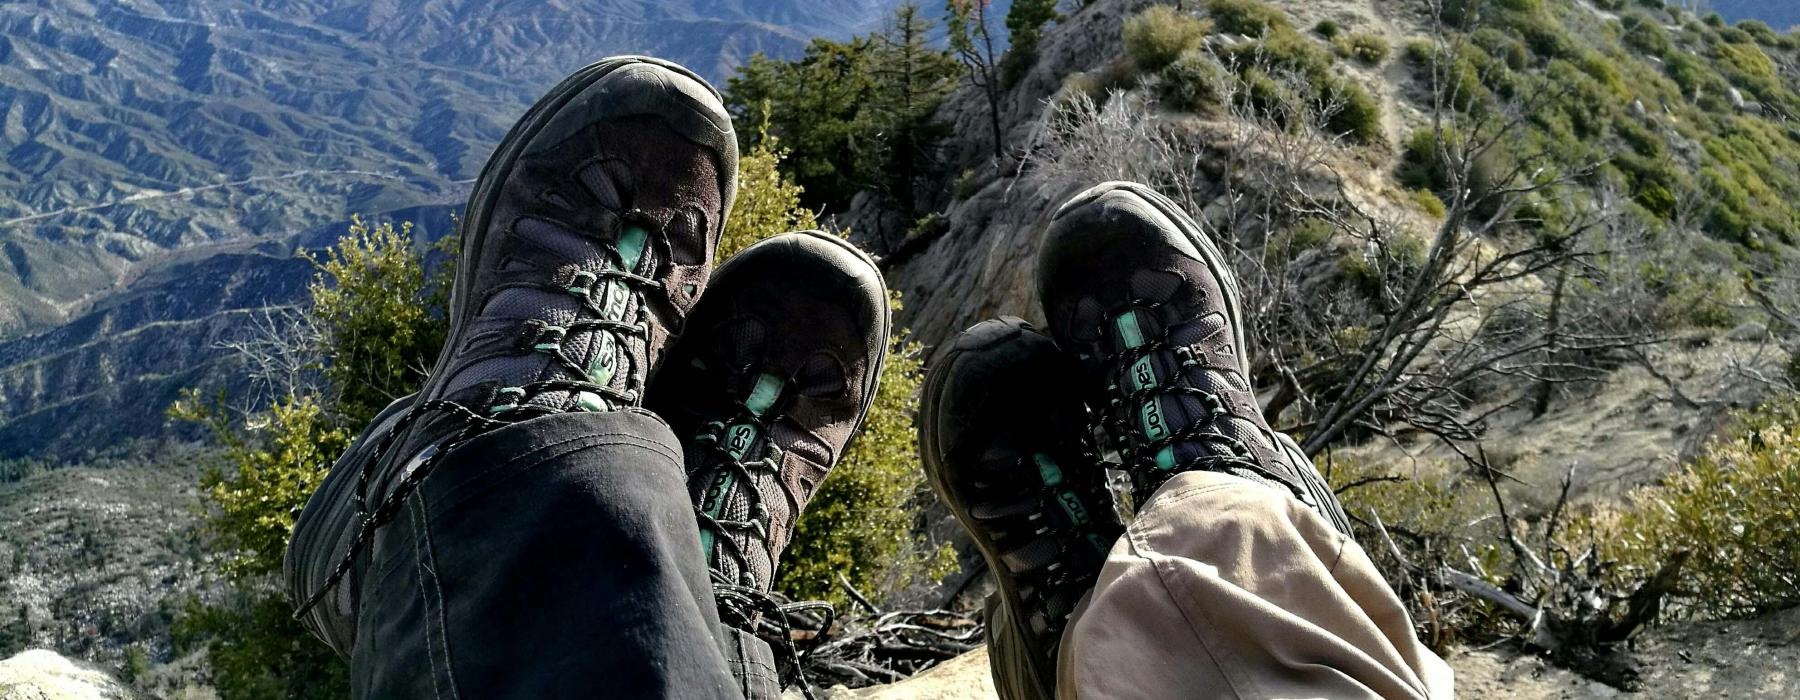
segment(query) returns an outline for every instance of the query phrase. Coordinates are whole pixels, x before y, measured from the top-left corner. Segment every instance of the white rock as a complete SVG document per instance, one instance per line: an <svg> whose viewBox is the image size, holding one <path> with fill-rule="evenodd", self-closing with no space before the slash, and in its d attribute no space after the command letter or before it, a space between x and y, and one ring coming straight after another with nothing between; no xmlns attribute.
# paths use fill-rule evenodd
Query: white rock
<svg viewBox="0 0 1800 700"><path fill-rule="evenodd" d="M119 700L133 697L132 693L105 672L70 660L51 651L42 649L26 651L0 662L0 700Z"/></svg>

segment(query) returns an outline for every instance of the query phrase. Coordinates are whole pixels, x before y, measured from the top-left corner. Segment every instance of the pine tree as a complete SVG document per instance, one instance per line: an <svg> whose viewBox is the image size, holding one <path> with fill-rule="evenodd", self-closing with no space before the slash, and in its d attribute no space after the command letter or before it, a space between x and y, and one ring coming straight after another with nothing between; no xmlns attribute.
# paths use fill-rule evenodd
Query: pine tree
<svg viewBox="0 0 1800 700"><path fill-rule="evenodd" d="M868 134L859 118L875 95L871 66L877 43L868 36L842 42L815 38L798 61L781 61L757 54L729 80L725 100L737 124L767 124L766 131L792 151L783 167L806 191L805 205L816 210L845 206L854 194L874 184L863 179L856 161ZM742 145L746 151L756 146L760 133L744 130Z"/></svg>
<svg viewBox="0 0 1800 700"><path fill-rule="evenodd" d="M1037 56L1037 47L1046 25L1058 19L1057 0L1014 0L1008 12L1005 22L1011 45L1002 63L1005 82L1009 85L1017 82L1031 66Z"/></svg>
<svg viewBox="0 0 1800 700"><path fill-rule="evenodd" d="M869 106L870 137L862 163L911 220L919 213L915 183L927 160L931 147L949 133L947 128L932 121L936 109L953 87L962 67L949 52L930 48L927 38L933 26L916 3L907 2L897 8L886 31L877 36L877 60L873 62L874 99Z"/></svg>

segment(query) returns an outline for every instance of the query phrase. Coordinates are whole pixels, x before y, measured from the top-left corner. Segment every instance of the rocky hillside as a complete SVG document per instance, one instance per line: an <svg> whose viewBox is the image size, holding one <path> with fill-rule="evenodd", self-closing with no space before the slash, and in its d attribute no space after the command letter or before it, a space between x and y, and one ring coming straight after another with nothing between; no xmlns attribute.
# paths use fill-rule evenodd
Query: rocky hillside
<svg viewBox="0 0 1800 700"><path fill-rule="evenodd" d="M1787 353L1761 329L1764 318L1742 292L1721 283L1751 267L1787 264L1794 212L1780 200L1799 194L1800 131L1783 130L1785 105L1758 116L1753 94L1718 78L1681 99L1661 59L1619 34L1642 15L1577 0L1518 3L1541 11L1572 58L1533 58L1517 39L1508 47L1560 70L1584 52L1609 62L1621 91L1587 109L1619 124L1585 137L1542 134L1532 121L1519 138L1560 149L1553 139L1568 138L1618 183L1596 188L1635 199L1625 206L1665 237L1648 246L1704 263L1678 273L1700 289L1618 292L1650 295L1657 327L1646 333L1684 340L1644 346L1651 369L1608 360L1544 416L1503 409L1489 414L1491 435L1508 438L1505 458L1525 464L1582 465L1582 486L1610 495L1654 478L1672 457L1688 454L1714 432L1730 409L1752 404L1771 386L1752 377L1778 371ZM1282 237L1303 218L1256 210L1257 189L1241 179L1250 169L1273 164L1265 155L1243 155L1267 145L1269 138L1230 109L1187 110L1169 95L1170 70L1144 71L1127 54L1121 31L1127 19L1156 3L1143 0L1100 0L1064 17L1046 34L1035 63L999 100L1006 157L996 162L985 137L988 107L977 90L959 90L938 115L965 136L946 145L934 192L937 214L922 221L904 221L873 196L862 196L841 220L865 245L885 254L890 283L906 296L902 319L920 341L932 346L981 319L1002 315L1038 316L1032 274L1045 219L1058 203L1097 181L1159 175L1139 162L1142 134L1160 130L1190 144L1200 167L1177 178L1207 228L1251 249ZM1410 139L1431 124L1429 76L1408 53L1431 45L1433 22L1423 3L1340 0L1322 3L1270 2L1318 51L1343 51L1311 28L1327 24L1393 48L1375 62L1339 57L1329 71L1364 90L1379 105L1370 136L1321 147L1306 176L1335 193L1313 202L1322 208L1351 203L1387 218L1398 228L1427 233L1440 223L1405 179ZM1724 219L1689 210L1680 222L1647 211L1661 181L1635 170L1651 159L1632 152L1638 122L1654 125L1658 158L1677 172L1670 187L1693 187L1690 172L1730 169L1769 194L1748 199L1775 223L1736 233L1722 229ZM1325 294L1355 268L1342 231L1331 242L1293 251L1295 284ZM1714 157L1734 134L1763 129L1778 136L1770 150L1769 179ZM1711 26L1689 15L1662 30L1677 38L1675 52L1732 56L1738 45L1704 37ZM1071 119L1086 120L1082 138L1109 139L1075 167L1056 162L1068 145L1058 141ZM1791 90L1800 62L1791 40L1758 51L1782 71ZM1258 42L1221 31L1205 40L1220 55ZM1080 115L1065 108L1075 96L1090 97L1115 111ZM1519 394L1499 391L1475 400L1489 409L1516 401ZM1670 114L1660 120L1631 106L1651 100ZM1644 270L1667 269L1668 262L1643 257Z"/></svg>
<svg viewBox="0 0 1800 700"><path fill-rule="evenodd" d="M187 598L207 590L206 573L195 529L199 467L190 460L175 465L125 458L100 461L96 465L0 479L0 612L0 656L32 648L50 648L115 669L129 668L129 659L167 659L171 653L169 628ZM6 697L6 682L0 679L0 697Z"/></svg>
<svg viewBox="0 0 1800 700"><path fill-rule="evenodd" d="M1780 316L1795 297L1752 298L1794 276L1800 135L1792 126L1800 68L1794 35L1616 0L1491 1L1465 34L1445 37L1427 3L1366 0L1160 3L1143 0L1099 0L1061 18L1041 41L1034 64L998 98L1002 157L986 138L990 106L979 90L961 89L938 114L959 136L941 150L923 219L904 218L875 195L862 195L839 220L865 245L882 253L890 283L906 296L901 320L925 345L936 345L978 320L1008 314L1041 321L1032 276L1047 216L1071 194L1105 179L1150 179L1189 208L1222 246L1238 252L1239 274L1289 296L1250 300L1264 319L1285 316L1257 331L1258 379L1279 423L1310 429L1317 404L1293 400L1274 354L1326 363L1334 348L1362 346L1372 325L1353 311L1419 265L1418 258L1373 274L1366 265L1395 260L1389 242L1361 231L1377 228L1423 250L1435 240L1464 236L1473 259L1515 249L1580 223L1572 205L1595 206L1609 223L1582 229L1605 241L1582 277L1583 311L1559 315L1553 266L1468 292L1469 306L1444 318L1450 331L1429 343L1421 373L1553 327L1628 341L1563 354L1552 336L1533 366L1509 356L1458 378L1445 424L1426 425L1400 407L1375 411L1368 426L1335 442L1330 460L1375 466L1376 474L1463 476L1473 472L1451 442L1503 473L1513 518L1542 519L1568 502L1606 508L1636 487L1657 482L1724 430L1736 410L1791 394L1792 327ZM1687 695L1770 696L1794 692L1782 625L1788 618L1664 630L1643 659L1643 688ZM1497 114L1517 119L1496 159L1534 163L1536 183L1557 181L1556 196L1525 200L1507 224L1445 217L1457 194L1421 171L1439 118L1474 125ZM1548 668L1534 656L1466 654L1451 648L1471 691L1513 697L1613 697L1617 689ZM1222 93L1220 82L1255 79L1257 71L1300 74L1274 80L1268 93L1347 95L1364 122L1307 136L1307 126L1268 120L1258 92ZM1192 38L1144 32L1178 48L1161 60L1126 41L1127 22L1156 5L1182 6ZM1273 7L1284 32L1261 34L1225 12L1248 5ZM941 679L917 696L886 688L868 697L961 697L969 682ZM1483 483L1476 514L1451 513L1456 528L1495 520ZM1447 424L1471 429L1447 442L1432 434ZM1322 338L1297 340L1291 324L1311 325ZM1431 67L1450 50L1462 51L1435 78ZM1447 83L1462 91L1438 101Z"/></svg>

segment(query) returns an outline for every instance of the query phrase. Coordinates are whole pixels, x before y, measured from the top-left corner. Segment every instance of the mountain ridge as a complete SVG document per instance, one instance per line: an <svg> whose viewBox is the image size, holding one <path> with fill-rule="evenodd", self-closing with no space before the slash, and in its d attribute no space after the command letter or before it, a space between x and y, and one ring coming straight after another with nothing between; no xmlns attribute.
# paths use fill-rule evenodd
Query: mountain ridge
<svg viewBox="0 0 1800 700"><path fill-rule="evenodd" d="M210 385L231 374L218 342L238 332L246 309L300 304L312 273L293 251L332 244L355 212L376 220L419 220L426 238L441 236L491 148L539 93L577 67L612 53L650 53L677 60L718 81L755 51L794 56L815 35L847 35L879 19L891 0L734 0L723 2L621 0L354 2L346 0L217 0L206 2L131 0L37 1L0 5L0 457L78 458L114 440L162 434L161 410L180 381ZM105 334L115 338L71 353L71 339L93 340ZM225 276L211 287L188 277Z"/></svg>

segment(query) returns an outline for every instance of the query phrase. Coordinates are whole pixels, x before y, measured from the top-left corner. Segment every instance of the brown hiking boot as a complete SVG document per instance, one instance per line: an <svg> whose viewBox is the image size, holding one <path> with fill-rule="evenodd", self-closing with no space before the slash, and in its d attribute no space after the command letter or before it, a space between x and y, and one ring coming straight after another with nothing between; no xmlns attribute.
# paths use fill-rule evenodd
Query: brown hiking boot
<svg viewBox="0 0 1800 700"><path fill-rule="evenodd" d="M1038 286L1053 338L1078 359L1089 406L1095 409L1133 477L1136 501L1139 505L1172 476L1190 470L1220 471L1285 489L1348 535L1349 524L1334 496L1314 466L1289 437L1268 427L1250 381L1239 289L1222 255L1173 203L1143 185L1109 182L1076 196L1053 216L1039 264Z"/></svg>
<svg viewBox="0 0 1800 700"><path fill-rule="evenodd" d="M779 235L743 250L721 266L710 293L694 311L687 332L651 391L648 407L666 419L684 442L691 494L696 505L703 553L722 591L766 594L804 508L859 431L875 395L889 335L888 294L875 264L843 240L818 231ZM732 597L721 595L721 614L733 624Z"/></svg>
<svg viewBox="0 0 1800 700"><path fill-rule="evenodd" d="M670 62L630 56L602 60L565 79L527 112L498 146L476 182L464 217L462 246L448 313L449 333L435 367L414 401L371 427L341 464L354 484L352 501L361 524L345 558L302 608L309 608L345 575L356 555L445 456L473 436L504 425L552 413L633 409L707 283L714 255L735 192L738 160L735 134L718 92L693 73Z"/></svg>
<svg viewBox="0 0 1800 700"><path fill-rule="evenodd" d="M1031 680L1049 697L1061 634L1078 601L1092 588L1102 564L1122 530L1114 514L1102 464L1085 442L1087 412L1080 397L1076 363L1049 338L1015 317L978 323L952 340L931 367L920 406L920 451L931 486L970 534L986 560L1002 600L1035 669Z"/></svg>

